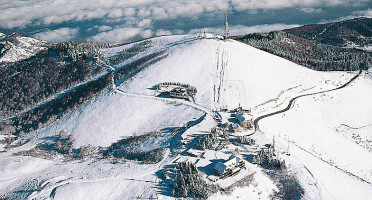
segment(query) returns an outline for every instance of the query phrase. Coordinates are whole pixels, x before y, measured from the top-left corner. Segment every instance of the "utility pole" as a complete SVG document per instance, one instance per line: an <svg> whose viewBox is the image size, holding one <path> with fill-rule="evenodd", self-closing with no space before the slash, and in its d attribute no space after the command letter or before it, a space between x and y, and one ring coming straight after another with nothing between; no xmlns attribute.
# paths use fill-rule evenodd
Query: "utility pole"
<svg viewBox="0 0 372 200"><path fill-rule="evenodd" d="M114 76L116 75L113 75L112 78L111 83L112 81L112 88L114 92L116 88ZM115 72L114 71L114 73L115 73Z"/></svg>
<svg viewBox="0 0 372 200"><path fill-rule="evenodd" d="M229 29L228 25L227 12L226 13L226 17L225 26L225 30L224 39L227 39L229 36Z"/></svg>
<svg viewBox="0 0 372 200"><path fill-rule="evenodd" d="M287 136L287 150L286 155L289 156L290 155L289 150L289 136Z"/></svg>

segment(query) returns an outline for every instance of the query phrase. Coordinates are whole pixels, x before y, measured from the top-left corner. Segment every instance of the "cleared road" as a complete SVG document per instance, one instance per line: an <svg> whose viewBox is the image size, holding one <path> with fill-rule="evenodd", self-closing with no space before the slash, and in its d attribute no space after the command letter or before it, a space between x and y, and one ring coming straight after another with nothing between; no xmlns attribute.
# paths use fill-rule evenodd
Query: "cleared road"
<svg viewBox="0 0 372 200"><path fill-rule="evenodd" d="M281 110L271 113L260 116L255 119L253 123L255 128L255 132L250 135L253 135L259 128L258 122L263 119L271 116L286 112L287 111L292 107L295 101L296 100L302 97L310 96L320 94L329 92L341 89L347 86L360 76L360 75L362 72L362 70L361 69L357 75L356 75L346 83L336 88L323 91L306 94L295 97L290 100L288 106L285 108Z"/></svg>

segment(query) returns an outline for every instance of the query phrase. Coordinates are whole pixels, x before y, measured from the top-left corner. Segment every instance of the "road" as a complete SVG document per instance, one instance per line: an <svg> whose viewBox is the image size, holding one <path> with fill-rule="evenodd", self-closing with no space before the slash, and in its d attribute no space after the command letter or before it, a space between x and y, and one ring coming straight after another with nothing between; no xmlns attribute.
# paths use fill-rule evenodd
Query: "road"
<svg viewBox="0 0 372 200"><path fill-rule="evenodd" d="M287 107L281 110L271 113L260 116L256 118L253 122L255 129L255 131L250 135L253 135L259 128L258 122L263 119L271 116L286 112L287 111L292 107L296 100L302 97L310 96L320 94L329 92L341 89L347 86L360 76L360 75L362 72L362 70L361 69L357 75L356 75L346 83L336 88L323 91L306 94L301 95L293 98L289 101L289 103Z"/></svg>

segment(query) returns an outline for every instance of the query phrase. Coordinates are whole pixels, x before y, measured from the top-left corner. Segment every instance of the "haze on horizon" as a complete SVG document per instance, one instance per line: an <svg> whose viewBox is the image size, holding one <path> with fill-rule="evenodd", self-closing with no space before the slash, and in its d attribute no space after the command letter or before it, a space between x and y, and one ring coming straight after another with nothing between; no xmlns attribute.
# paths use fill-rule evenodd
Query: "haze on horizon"
<svg viewBox="0 0 372 200"><path fill-rule="evenodd" d="M263 0L219 0L211 1L195 0L185 1L177 0L173 1L169 0L129 0L125 1L115 0L36 0L24 1L0 0L0 32L7 34L16 32L39 39L54 42L63 42L71 40L86 40L111 43L117 43L126 42L157 35L197 33L200 29L206 28L208 32L223 34L224 13L227 11L229 15L229 22L232 35L246 34L253 32L263 32L294 27L306 24L322 23L357 17L372 17L372 2L368 0L292 0L279 0L275 1Z"/></svg>

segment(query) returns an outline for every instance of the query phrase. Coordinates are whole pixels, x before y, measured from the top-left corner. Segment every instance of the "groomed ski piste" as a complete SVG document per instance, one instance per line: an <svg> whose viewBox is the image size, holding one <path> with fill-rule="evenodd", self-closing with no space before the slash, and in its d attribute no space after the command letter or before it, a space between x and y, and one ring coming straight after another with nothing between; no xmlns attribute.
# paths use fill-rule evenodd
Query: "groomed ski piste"
<svg viewBox="0 0 372 200"><path fill-rule="evenodd" d="M311 70L281 58L239 42L211 34L201 35L165 36L148 39L150 45L143 51L119 64L112 66L113 70L118 70L135 60L155 52L165 51L166 57L160 61L145 65L138 73L118 81L116 87L105 92L67 116L44 128L31 133L24 140L31 140L25 144L0 153L0 193L14 199L175 199L161 187L159 173L163 169L186 159L202 169L208 168L213 159L227 159L231 154L229 144L226 150L207 150L202 158L193 158L181 152L187 150L174 144L175 137L181 137L188 144L199 135L207 134L217 123L213 118L213 111L241 107L250 109L253 119L284 109L294 97L338 88L356 76L359 72L320 72ZM258 149L272 142L274 136L277 149L282 152L289 151L290 155L282 154L280 156L303 189L302 199L369 199L372 195L372 105L369 101L372 97L372 72L364 71L349 84L338 90L303 97L295 100L288 111L262 119L258 122L259 130L241 130L239 134L250 135L256 142L255 147L242 147L239 152L243 155L255 154ZM62 130L74 136L74 149L89 144L95 147L107 147L121 139L144 134L153 131L158 131L163 134L140 146L143 150L162 147L166 149L162 160L154 164L149 164L128 160L115 163L108 159L98 159L94 155L82 160L65 162L61 156L56 156L51 160L25 156L18 156L13 153L31 149L40 143L52 140ZM254 171L252 184L239 186L227 193L220 191L209 199L270 199L278 189L275 182L257 165L253 164L248 159L244 161ZM173 82L188 84L198 89L193 102L181 99L158 97L153 89L158 83ZM139 43L138 42L101 50L109 58ZM234 184L233 177L217 182L220 186ZM167 130L176 127L184 127L184 131L175 134Z"/></svg>

